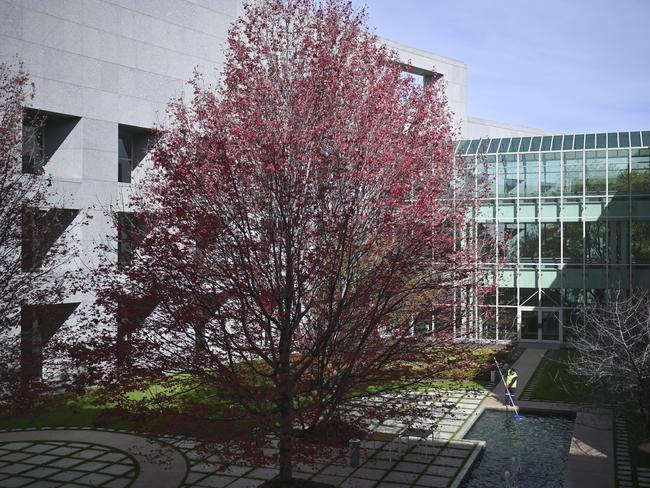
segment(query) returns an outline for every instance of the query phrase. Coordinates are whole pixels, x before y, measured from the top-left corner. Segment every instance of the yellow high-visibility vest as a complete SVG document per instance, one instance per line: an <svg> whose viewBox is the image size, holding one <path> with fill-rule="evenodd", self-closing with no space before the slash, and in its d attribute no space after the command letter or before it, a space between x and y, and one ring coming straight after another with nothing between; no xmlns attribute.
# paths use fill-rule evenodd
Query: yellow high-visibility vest
<svg viewBox="0 0 650 488"><path fill-rule="evenodd" d="M517 382L518 376L516 372L508 371L506 382L508 386L508 388L517 388Z"/></svg>

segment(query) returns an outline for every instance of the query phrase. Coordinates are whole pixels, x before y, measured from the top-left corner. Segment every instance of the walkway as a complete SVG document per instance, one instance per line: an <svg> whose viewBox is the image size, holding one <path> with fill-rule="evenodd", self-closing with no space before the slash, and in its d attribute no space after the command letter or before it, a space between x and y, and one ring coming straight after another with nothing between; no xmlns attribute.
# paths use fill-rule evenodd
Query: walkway
<svg viewBox="0 0 650 488"><path fill-rule="evenodd" d="M256 487L277 474L275 466L225 465L215 452L208 452L194 440L169 437L152 440L131 434L87 429L45 429L0 432L0 487L42 486L54 488L100 486L110 488L122 488L127 486L165 488ZM483 442L461 439L485 408L503 409L503 385L497 385L488 396L488 391L471 392L448 390L412 393L410 397L426 407L424 418L414 419L409 426L398 422L388 421L374 427L374 439L363 443L360 467L349 467L345 450L330 450L327 457L312 465L295 466L296 476L348 488L402 488L425 487L456 488L484 446ZM521 401L518 405L525 411L576 412L576 425L570 449L566 478L566 487L614 487L612 422L607 411L586 410L577 405ZM527 348L515 365L520 377L519 391L523 391L541 360L545 350Z"/></svg>
<svg viewBox="0 0 650 488"><path fill-rule="evenodd" d="M122 488L127 486L164 488L255 487L278 474L275 466L225 465L215 452L206 452L205 447L190 439L163 437L155 441L139 436L107 431L84 429L45 429L0 432L0 487L40 486L49 488L101 486L111 488ZM390 488L433 487L455 487L483 448L483 442L456 439L459 429L481 404L487 392L472 392L449 390L436 390L409 395L427 409L426 418L414 419L410 426L390 420L374 427L375 439L362 443L361 462L357 468L348 466L346 450L330 450L324 458L312 465L295 466L295 476L349 488L385 487Z"/></svg>
<svg viewBox="0 0 650 488"><path fill-rule="evenodd" d="M177 450L166 444L138 436L122 433L84 429L73 430L63 429L27 430L0 433L0 486L6 488L27 486L52 487L95 487L120 488L128 486L135 488L177 488L183 481L187 468L186 460Z"/></svg>

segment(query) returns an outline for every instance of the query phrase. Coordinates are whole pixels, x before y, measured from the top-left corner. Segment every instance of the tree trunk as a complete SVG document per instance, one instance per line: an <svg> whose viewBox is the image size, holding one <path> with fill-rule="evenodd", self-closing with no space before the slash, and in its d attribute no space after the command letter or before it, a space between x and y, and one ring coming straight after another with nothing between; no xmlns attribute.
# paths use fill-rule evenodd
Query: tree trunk
<svg viewBox="0 0 650 488"><path fill-rule="evenodd" d="M280 411L279 454L279 478L283 487L290 487L292 476L293 426L293 400L289 375L286 368L284 372L280 374L281 394L279 403ZM287 366L289 357L287 353Z"/></svg>

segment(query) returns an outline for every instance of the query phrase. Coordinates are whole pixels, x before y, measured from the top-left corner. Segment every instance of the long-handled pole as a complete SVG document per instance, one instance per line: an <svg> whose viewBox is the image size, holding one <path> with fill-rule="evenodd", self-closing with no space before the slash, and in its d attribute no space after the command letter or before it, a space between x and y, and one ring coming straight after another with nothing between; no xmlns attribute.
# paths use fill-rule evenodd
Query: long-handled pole
<svg viewBox="0 0 650 488"><path fill-rule="evenodd" d="M506 394L507 396L510 400L511 405L512 405L515 412L515 416L513 417L517 420L521 420L521 416L518 414L518 410L510 393L509 388L505 379L501 371L500 366L498 362L494 356L493 358L496 365L505 388Z"/></svg>

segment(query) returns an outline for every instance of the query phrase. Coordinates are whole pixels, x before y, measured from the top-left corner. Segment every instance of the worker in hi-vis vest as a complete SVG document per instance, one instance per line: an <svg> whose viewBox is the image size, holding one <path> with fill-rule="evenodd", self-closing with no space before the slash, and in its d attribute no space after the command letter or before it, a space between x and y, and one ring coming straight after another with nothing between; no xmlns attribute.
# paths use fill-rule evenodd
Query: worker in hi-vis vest
<svg viewBox="0 0 650 488"><path fill-rule="evenodd" d="M506 404L510 404L509 398L507 397L508 393L510 394L512 399L512 403L514 403L515 399L517 385L518 375L514 368L510 368L507 372L506 381L507 387L506 396L505 401L506 399Z"/></svg>

